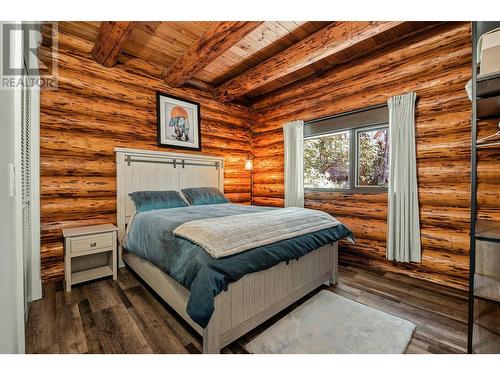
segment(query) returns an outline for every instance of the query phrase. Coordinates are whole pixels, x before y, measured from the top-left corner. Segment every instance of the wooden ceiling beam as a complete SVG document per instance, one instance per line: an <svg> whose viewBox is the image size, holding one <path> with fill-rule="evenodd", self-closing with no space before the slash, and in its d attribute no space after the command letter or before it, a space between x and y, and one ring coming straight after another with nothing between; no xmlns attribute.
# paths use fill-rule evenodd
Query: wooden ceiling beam
<svg viewBox="0 0 500 375"><path fill-rule="evenodd" d="M168 85L175 87L180 86L192 78L197 73L237 43L247 35L258 27L263 22L219 22L211 27L172 64L163 70L162 76Z"/></svg>
<svg viewBox="0 0 500 375"><path fill-rule="evenodd" d="M403 23L397 21L391 22L372 21L368 22L335 22L329 25L256 66L227 81L216 88L215 95L225 101L236 99L257 88L292 73L327 57L338 53L352 46L396 27Z"/></svg>
<svg viewBox="0 0 500 375"><path fill-rule="evenodd" d="M92 50L92 55L97 62L104 66L109 67L115 65L123 46L134 27L134 22L124 21L102 21L100 27L96 40L96 41Z"/></svg>
<svg viewBox="0 0 500 375"><path fill-rule="evenodd" d="M185 85L194 87L201 90L209 92L213 92L213 91L215 88L215 86L211 84L201 80L195 78L191 78L190 80L185 83Z"/></svg>

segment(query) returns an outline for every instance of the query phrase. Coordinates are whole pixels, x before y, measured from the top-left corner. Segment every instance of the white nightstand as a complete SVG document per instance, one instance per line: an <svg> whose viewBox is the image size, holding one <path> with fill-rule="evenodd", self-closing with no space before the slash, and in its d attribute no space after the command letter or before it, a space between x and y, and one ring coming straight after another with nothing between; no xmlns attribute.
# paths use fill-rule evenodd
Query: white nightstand
<svg viewBox="0 0 500 375"><path fill-rule="evenodd" d="M108 276L112 276L115 281L117 277L117 227L111 224L100 225L81 227L63 229L63 233L65 248L65 284L67 292L71 291L71 286L75 284Z"/></svg>

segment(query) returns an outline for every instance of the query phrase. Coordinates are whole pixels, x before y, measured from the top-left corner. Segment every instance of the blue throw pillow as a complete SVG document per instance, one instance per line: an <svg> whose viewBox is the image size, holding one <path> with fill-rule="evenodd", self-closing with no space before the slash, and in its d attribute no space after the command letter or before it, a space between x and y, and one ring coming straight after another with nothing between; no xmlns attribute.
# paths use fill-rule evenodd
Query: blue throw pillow
<svg viewBox="0 0 500 375"><path fill-rule="evenodd" d="M137 213L151 210L171 208L182 207L188 206L188 205L181 196L179 192L175 191L139 191L128 194L134 203Z"/></svg>
<svg viewBox="0 0 500 375"><path fill-rule="evenodd" d="M231 203L217 188L211 187L201 187L199 188L193 188L181 189L182 192L191 204L196 205L218 204L225 203Z"/></svg>

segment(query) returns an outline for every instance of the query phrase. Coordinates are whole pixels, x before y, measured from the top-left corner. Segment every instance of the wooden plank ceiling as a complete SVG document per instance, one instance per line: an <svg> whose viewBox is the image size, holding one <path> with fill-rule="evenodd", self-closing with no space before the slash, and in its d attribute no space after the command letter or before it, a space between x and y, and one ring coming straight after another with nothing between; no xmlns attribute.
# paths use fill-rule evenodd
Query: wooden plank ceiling
<svg viewBox="0 0 500 375"><path fill-rule="evenodd" d="M319 75L335 66L376 51L402 39L436 26L437 22L335 22L327 21L317 22L277 21L255 22L66 22L61 25L60 30L95 42L93 52L94 58L104 66L110 66L134 59L140 59L159 67L163 79L172 86L194 86L211 92L222 100L249 103L296 81L315 75Z"/></svg>

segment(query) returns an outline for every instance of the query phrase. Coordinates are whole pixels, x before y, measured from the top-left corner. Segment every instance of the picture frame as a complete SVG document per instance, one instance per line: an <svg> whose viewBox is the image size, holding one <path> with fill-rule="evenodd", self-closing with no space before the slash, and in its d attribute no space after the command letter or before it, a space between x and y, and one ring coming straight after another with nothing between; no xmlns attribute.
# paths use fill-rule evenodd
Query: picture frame
<svg viewBox="0 0 500 375"><path fill-rule="evenodd" d="M181 149L201 151L201 126L200 105L199 103L158 91L156 91L157 111L157 146Z"/></svg>

